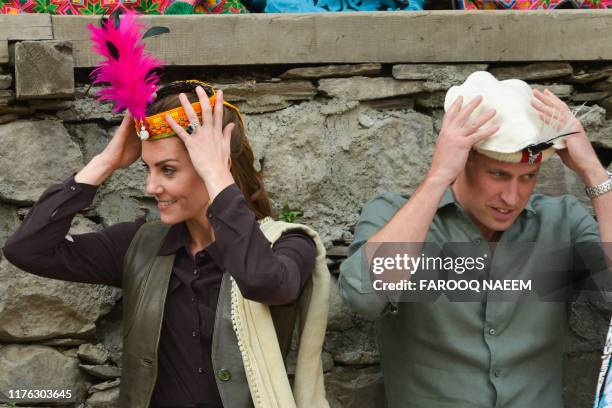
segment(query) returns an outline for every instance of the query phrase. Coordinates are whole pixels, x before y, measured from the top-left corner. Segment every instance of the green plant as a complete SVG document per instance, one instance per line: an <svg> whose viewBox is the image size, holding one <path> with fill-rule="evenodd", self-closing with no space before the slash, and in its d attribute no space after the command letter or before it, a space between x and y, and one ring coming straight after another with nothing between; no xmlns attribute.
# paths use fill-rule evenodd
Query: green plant
<svg viewBox="0 0 612 408"><path fill-rule="evenodd" d="M303 215L303 211L299 209L291 209L286 203L283 207L279 216L279 220L291 223L295 222L295 220L299 217Z"/></svg>

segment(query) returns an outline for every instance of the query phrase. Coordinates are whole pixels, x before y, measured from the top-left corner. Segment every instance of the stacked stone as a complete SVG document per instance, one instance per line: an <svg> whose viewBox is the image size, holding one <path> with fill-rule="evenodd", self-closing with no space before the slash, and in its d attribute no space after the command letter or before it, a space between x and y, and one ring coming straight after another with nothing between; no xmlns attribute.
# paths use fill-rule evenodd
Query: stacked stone
<svg viewBox="0 0 612 408"><path fill-rule="evenodd" d="M247 67L230 76L213 73L206 79L224 89L227 99L237 104L244 114L249 137L276 211L286 206L304 211L299 221L315 227L328 247L328 263L333 276L328 329L323 356L327 391L332 407L382 407L383 390L374 325L352 314L342 302L336 289L339 263L345 258L362 205L383 191L412 192L426 174L441 123L445 90L462 82L473 70L489 70L500 78L522 78L537 87L548 87L574 107L585 103L592 108L583 120L589 135L604 160L612 159L612 66L599 63L540 63L505 66L481 64L367 64L293 67ZM111 106L95 101L96 86L75 82L69 47L63 42L22 42L16 44L13 65L0 68L0 246L17 226L30 207L49 185L61 182L103 149L123 116L111 113ZM34 390L71 386L78 400L70 406L115 407L120 373L121 338L119 290L103 286L61 282L32 276L15 268L0 256L0 384L27 384ZM572 310L571 339L567 349L567 399L572 407L587 406L592 396L609 311L605 305L577 304ZM69 234L90 232L144 215L158 216L154 201L144 195L145 170L137 162L128 169L116 172L99 190L93 205L77 216ZM587 202L580 181L556 158L542 166L538 189L552 195L571 193ZM49 78L28 67L34 58L37 66L55 67ZM178 75L168 66L166 77ZM290 356L290 373L293 369L294 351Z"/></svg>

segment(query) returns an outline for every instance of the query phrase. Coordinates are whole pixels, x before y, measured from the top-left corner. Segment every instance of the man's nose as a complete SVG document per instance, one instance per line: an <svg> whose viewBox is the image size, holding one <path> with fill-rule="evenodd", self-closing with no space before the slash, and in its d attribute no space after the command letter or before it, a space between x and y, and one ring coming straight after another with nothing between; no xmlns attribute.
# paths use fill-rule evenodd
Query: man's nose
<svg viewBox="0 0 612 408"><path fill-rule="evenodd" d="M517 180L512 180L507 184L502 192L501 196L503 203L509 207L514 208L518 205L519 201L519 186Z"/></svg>

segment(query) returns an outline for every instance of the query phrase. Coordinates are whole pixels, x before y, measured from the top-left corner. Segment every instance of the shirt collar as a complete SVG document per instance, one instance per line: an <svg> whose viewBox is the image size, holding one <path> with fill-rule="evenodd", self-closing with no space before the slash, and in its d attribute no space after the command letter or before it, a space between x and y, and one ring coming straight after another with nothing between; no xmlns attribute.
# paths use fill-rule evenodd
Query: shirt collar
<svg viewBox="0 0 612 408"><path fill-rule="evenodd" d="M158 253L159 256L167 256L178 252L182 248L184 248L187 254L191 254L191 236L185 222L172 225L169 229L166 235ZM216 240L203 249L212 257L210 258L221 268L223 268L224 262L222 253L218 247ZM199 256L203 256L203 253L199 253Z"/></svg>
<svg viewBox="0 0 612 408"><path fill-rule="evenodd" d="M462 208L457 202L452 191L450 185L445 191L441 200L438 206L438 210L448 205L453 204L458 208ZM534 197L533 193L527 203L524 209L534 214L536 213L532 203Z"/></svg>
<svg viewBox="0 0 612 408"><path fill-rule="evenodd" d="M458 208L460 206L459 205L456 201L454 195L450 186L445 190L445 191L441 200L438 206L438 210L446 206L451 204L455 204Z"/></svg>
<svg viewBox="0 0 612 408"><path fill-rule="evenodd" d="M187 249L189 248L190 236L186 226L184 222L172 225L169 229L163 241L158 254L160 256L165 256L170 255L176 252L183 247Z"/></svg>

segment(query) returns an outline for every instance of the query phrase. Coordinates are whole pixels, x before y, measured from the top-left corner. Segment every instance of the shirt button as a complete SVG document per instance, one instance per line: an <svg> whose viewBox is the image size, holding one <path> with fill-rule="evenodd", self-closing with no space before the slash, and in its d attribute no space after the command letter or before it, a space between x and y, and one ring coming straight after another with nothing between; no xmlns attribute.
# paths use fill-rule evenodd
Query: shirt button
<svg viewBox="0 0 612 408"><path fill-rule="evenodd" d="M70 186L70 190L72 191L76 191L76 187L74 186Z"/></svg>
<svg viewBox="0 0 612 408"><path fill-rule="evenodd" d="M196 331L192 331L192 337L197 337L197 332Z"/></svg>
<svg viewBox="0 0 612 408"><path fill-rule="evenodd" d="M198 273L199 273L197 269L194 269L193 273L194 275L198 275Z"/></svg>
<svg viewBox="0 0 612 408"><path fill-rule="evenodd" d="M191 302L195 302L196 300L196 298L195 297L191 297Z"/></svg>
<svg viewBox="0 0 612 408"><path fill-rule="evenodd" d="M207 216L209 219L213 218L213 217L212 213L208 212L207 215Z"/></svg>
<svg viewBox="0 0 612 408"><path fill-rule="evenodd" d="M496 334L496 330L492 328L489 330L489 334L492 336L494 336Z"/></svg>
<svg viewBox="0 0 612 408"><path fill-rule="evenodd" d="M225 382L229 381L231 378L231 374L229 370L225 369L221 369L217 371L217 378Z"/></svg>
<svg viewBox="0 0 612 408"><path fill-rule="evenodd" d="M199 374L203 373L203 368L200 367L197 369L198 373L201 373Z"/></svg>
<svg viewBox="0 0 612 408"><path fill-rule="evenodd" d="M494 376L496 377L500 377L500 373L499 370L495 370L494 372Z"/></svg>

